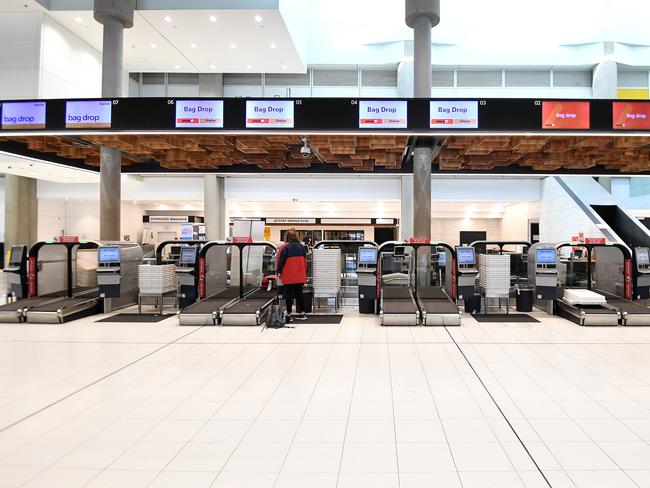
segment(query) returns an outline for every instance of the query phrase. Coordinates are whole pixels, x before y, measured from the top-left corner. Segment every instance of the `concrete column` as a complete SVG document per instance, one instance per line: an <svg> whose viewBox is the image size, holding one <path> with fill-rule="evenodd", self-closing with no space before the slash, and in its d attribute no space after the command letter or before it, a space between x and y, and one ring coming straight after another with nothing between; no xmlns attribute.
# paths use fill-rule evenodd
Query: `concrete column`
<svg viewBox="0 0 650 488"><path fill-rule="evenodd" d="M406 0L405 20L407 25L414 29L414 96L421 98L430 98L431 94L431 29L440 22L440 0ZM414 148L413 165L413 237L431 239L431 166L433 151L432 147L421 145ZM427 255L422 259L428 259Z"/></svg>
<svg viewBox="0 0 650 488"><path fill-rule="evenodd" d="M617 74L617 64L614 58L614 42L603 42L603 60L594 67L592 74L592 98L599 99L617 99L617 94L618 83Z"/></svg>
<svg viewBox="0 0 650 488"><path fill-rule="evenodd" d="M124 28L132 28L135 5L135 0L94 0L94 19L103 25L102 70L102 98L114 98L121 97L123 93L123 40ZM116 149L102 147L100 154L100 240L121 240L121 152Z"/></svg>
<svg viewBox="0 0 650 488"><path fill-rule="evenodd" d="M209 73L205 74L199 74L199 97L211 97L218 98L223 97L223 74L214 74Z"/></svg>
<svg viewBox="0 0 650 488"><path fill-rule="evenodd" d="M8 251L12 245L27 245L28 247L35 243L37 239L37 224L38 220L37 195L37 180L30 178L7 174L5 178L5 250Z"/></svg>
<svg viewBox="0 0 650 488"><path fill-rule="evenodd" d="M400 224L399 231L400 239L410 239L413 235L413 177L409 175L401 177L401 191L400 214Z"/></svg>
<svg viewBox="0 0 650 488"><path fill-rule="evenodd" d="M225 178L214 175L204 175L204 218L206 229L206 236L207 240L224 240L226 235L226 227Z"/></svg>

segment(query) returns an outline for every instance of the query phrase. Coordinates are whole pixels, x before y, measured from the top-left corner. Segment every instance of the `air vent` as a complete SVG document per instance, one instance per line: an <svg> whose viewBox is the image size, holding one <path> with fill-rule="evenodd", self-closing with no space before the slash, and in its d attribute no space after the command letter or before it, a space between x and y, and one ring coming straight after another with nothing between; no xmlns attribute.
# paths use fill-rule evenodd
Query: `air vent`
<svg viewBox="0 0 650 488"><path fill-rule="evenodd" d="M457 87L502 87L502 72L499 70L467 70L463 71L459 70L457 73Z"/></svg>
<svg viewBox="0 0 650 488"><path fill-rule="evenodd" d="M362 86L367 87L397 87L397 70L362 70L361 74Z"/></svg>
<svg viewBox="0 0 650 488"><path fill-rule="evenodd" d="M618 87L625 88L647 88L649 83L648 82L648 71L618 71Z"/></svg>
<svg viewBox="0 0 650 488"><path fill-rule="evenodd" d="M168 73L168 85L199 85L199 75L192 73Z"/></svg>
<svg viewBox="0 0 650 488"><path fill-rule="evenodd" d="M506 71L505 76L505 87L550 87L550 71L536 70L514 70L512 71Z"/></svg>
<svg viewBox="0 0 650 488"><path fill-rule="evenodd" d="M432 87L454 87L454 70L438 70L434 69L432 72Z"/></svg>
<svg viewBox="0 0 650 488"><path fill-rule="evenodd" d="M231 86L261 86L261 74L255 74L237 73L235 74L224 74L224 85Z"/></svg>
<svg viewBox="0 0 650 488"><path fill-rule="evenodd" d="M358 86L358 72L355 70L321 70L317 69L313 71L313 82L314 86L344 86L348 87L353 86Z"/></svg>
<svg viewBox="0 0 650 488"><path fill-rule="evenodd" d="M270 86L309 86L310 81L308 73L304 74L265 74L265 85Z"/></svg>
<svg viewBox="0 0 650 488"><path fill-rule="evenodd" d="M558 87L592 87L592 71L576 71L560 70L553 72L553 86Z"/></svg>

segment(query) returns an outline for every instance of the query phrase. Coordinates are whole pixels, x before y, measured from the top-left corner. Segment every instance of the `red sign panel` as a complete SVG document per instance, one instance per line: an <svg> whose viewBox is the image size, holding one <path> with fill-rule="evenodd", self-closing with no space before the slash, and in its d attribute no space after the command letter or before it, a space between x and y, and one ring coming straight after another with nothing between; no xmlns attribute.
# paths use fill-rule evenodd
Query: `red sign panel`
<svg viewBox="0 0 650 488"><path fill-rule="evenodd" d="M58 242L63 243L78 243L79 241L79 236L74 236L70 235L68 236L59 236L58 238Z"/></svg>
<svg viewBox="0 0 650 488"><path fill-rule="evenodd" d="M631 130L633 129L650 130L650 102L613 102L613 129Z"/></svg>
<svg viewBox="0 0 650 488"><path fill-rule="evenodd" d="M605 245L606 245L606 239L604 238L585 238L585 244Z"/></svg>
<svg viewBox="0 0 650 488"><path fill-rule="evenodd" d="M427 238L410 238L409 240L409 244L429 244L431 243L431 239Z"/></svg>
<svg viewBox="0 0 650 488"><path fill-rule="evenodd" d="M37 296L37 260L36 256L30 256L28 262L28 293L29 297L33 297Z"/></svg>
<svg viewBox="0 0 650 488"><path fill-rule="evenodd" d="M248 244L253 243L253 241L252 237L247 237L233 237L232 239L232 243L241 243Z"/></svg>
<svg viewBox="0 0 650 488"><path fill-rule="evenodd" d="M542 129L590 129L590 106L589 102L553 101L544 101L542 104Z"/></svg>
<svg viewBox="0 0 650 488"><path fill-rule="evenodd" d="M199 298L201 299L205 298L206 293L206 289L205 276L206 272L205 257L200 257L199 262Z"/></svg>

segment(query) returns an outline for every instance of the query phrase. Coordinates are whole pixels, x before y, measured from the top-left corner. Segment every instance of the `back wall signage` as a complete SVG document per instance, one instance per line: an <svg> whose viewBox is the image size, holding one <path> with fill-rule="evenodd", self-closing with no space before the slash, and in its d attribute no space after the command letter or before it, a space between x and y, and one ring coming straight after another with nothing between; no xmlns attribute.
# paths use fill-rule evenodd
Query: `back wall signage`
<svg viewBox="0 0 650 488"><path fill-rule="evenodd" d="M572 133L576 134L633 132L650 134L650 102L614 100L472 99L356 99L342 98L268 99L225 98L215 99L122 98L107 100L30 100L1 102L1 133L18 132L25 135L107 132L116 133L161 133L205 132L242 134L251 133L291 133L295 134L324 133L384 133L426 135L456 133Z"/></svg>

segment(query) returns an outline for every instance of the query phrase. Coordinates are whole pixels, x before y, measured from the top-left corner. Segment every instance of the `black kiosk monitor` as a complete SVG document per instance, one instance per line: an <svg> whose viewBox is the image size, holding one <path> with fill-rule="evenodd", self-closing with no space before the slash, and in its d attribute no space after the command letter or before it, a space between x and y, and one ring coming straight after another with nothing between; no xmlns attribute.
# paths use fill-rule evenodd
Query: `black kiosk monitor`
<svg viewBox="0 0 650 488"><path fill-rule="evenodd" d="M121 287L121 275L120 271L121 257L121 249L117 246L100 246L98 250L97 282L99 290L99 296L102 298L119 298Z"/></svg>
<svg viewBox="0 0 650 488"><path fill-rule="evenodd" d="M557 265L557 253L555 249L543 248L539 248L535 251L536 253L535 258L537 270L538 272L547 269L555 269Z"/></svg>
<svg viewBox="0 0 650 488"><path fill-rule="evenodd" d="M457 291L459 299L468 299L473 297L475 293L475 283L478 272L476 265L476 256L474 247L464 246L460 246L456 248L457 272Z"/></svg>
<svg viewBox="0 0 650 488"><path fill-rule="evenodd" d="M197 299L198 295L197 290L198 286L196 264L197 259L198 247L194 246L184 246L179 249L179 263L176 272L179 279L179 306L182 310L194 303Z"/></svg>
<svg viewBox="0 0 650 488"><path fill-rule="evenodd" d="M360 247L358 251L358 263L359 267L370 268L376 268L377 262L377 247Z"/></svg>
<svg viewBox="0 0 650 488"><path fill-rule="evenodd" d="M188 265L194 265L196 261L197 253L197 247L185 247L181 249L180 256L179 264L187 266Z"/></svg>
<svg viewBox="0 0 650 488"><path fill-rule="evenodd" d="M10 291L16 299L26 298L28 293L27 274L27 250L26 246L12 246L10 252L8 266L4 268L3 272L6 273L10 287Z"/></svg>
<svg viewBox="0 0 650 488"><path fill-rule="evenodd" d="M358 292L359 306L359 313L374 314L376 306L377 265L378 251L378 247L358 247L357 266Z"/></svg>
<svg viewBox="0 0 650 488"><path fill-rule="evenodd" d="M457 260L459 267L468 268L476 266L476 262L475 249L472 247L457 247Z"/></svg>

